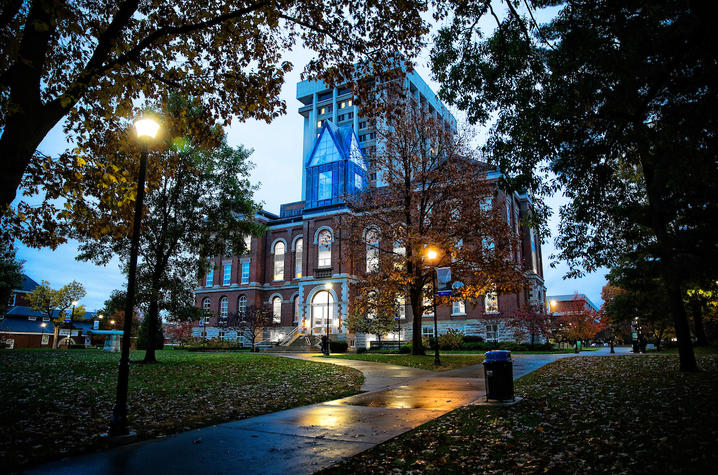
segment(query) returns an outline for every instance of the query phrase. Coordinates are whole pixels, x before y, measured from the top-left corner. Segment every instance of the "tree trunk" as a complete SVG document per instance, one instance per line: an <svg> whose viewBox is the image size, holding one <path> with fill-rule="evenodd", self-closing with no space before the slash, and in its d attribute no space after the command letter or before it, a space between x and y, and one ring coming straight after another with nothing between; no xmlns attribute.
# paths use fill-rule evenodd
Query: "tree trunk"
<svg viewBox="0 0 718 475"><path fill-rule="evenodd" d="M54 332L53 335L53 344L52 348L55 349L59 348L58 347L59 331L59 326L53 323Z"/></svg>
<svg viewBox="0 0 718 475"><path fill-rule="evenodd" d="M670 310L674 321L675 332L678 342L680 365L680 370L686 372L694 372L698 371L697 365L690 336L690 330L687 317L684 306L680 285L673 276L669 269L664 272L664 279L666 283Z"/></svg>
<svg viewBox="0 0 718 475"><path fill-rule="evenodd" d="M412 346L411 355L425 355L422 339L422 328L421 321L423 312L420 310L419 299L420 295L417 295L412 289L410 292L410 298L413 317L412 334Z"/></svg>
<svg viewBox="0 0 718 475"><path fill-rule="evenodd" d="M159 322L159 310L157 300L157 291L152 291L147 317L147 346L143 362L146 363L157 363L156 357L155 336L157 334Z"/></svg>

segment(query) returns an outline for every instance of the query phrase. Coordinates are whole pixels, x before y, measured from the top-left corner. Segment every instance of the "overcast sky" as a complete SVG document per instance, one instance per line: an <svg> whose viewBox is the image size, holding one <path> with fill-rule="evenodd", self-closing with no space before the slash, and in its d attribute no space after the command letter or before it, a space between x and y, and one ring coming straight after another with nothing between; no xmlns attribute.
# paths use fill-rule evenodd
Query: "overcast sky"
<svg viewBox="0 0 718 475"><path fill-rule="evenodd" d="M227 131L229 144L241 145L254 149L251 159L256 165L252 175L253 181L262 185L254 197L269 211L278 213L280 204L301 200L301 166L303 118L296 112L300 105L296 98L296 86L302 69L311 56L306 50L298 49L286 56L294 65L294 70L288 74L280 95L287 105L287 114L274 120L271 124L251 120L244 123L234 122ZM36 281L48 280L55 289L74 280L80 281L86 287L87 295L81 302L89 310L100 308L113 289L119 289L126 285L116 260L104 267L75 260L77 242L72 242L58 247L55 251L30 249L19 244L18 257L25 260L24 272ZM605 284L604 271L595 273L580 279L562 280L567 267L560 263L555 269L549 266L549 256L554 253L553 236L543 246L545 284L548 295L584 293L599 307L601 287ZM66 139L60 127L56 127L39 147L43 153L55 155L66 148ZM428 50L418 60L417 71L434 90L438 91L438 85L432 80L427 66ZM558 229L557 218L560 197L554 197L548 200L554 209L554 215L549 227L554 233ZM465 116L455 109L450 108L460 123Z"/></svg>

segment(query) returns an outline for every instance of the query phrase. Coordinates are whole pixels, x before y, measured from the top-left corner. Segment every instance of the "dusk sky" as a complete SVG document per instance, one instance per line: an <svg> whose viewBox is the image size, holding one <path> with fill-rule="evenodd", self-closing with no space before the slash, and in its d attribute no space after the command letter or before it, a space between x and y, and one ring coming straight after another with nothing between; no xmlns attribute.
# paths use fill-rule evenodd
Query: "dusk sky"
<svg viewBox="0 0 718 475"><path fill-rule="evenodd" d="M227 131L229 144L236 146L241 144L254 150L251 159L256 165L252 175L253 182L262 184L254 197L269 211L278 213L280 204L301 200L302 118L297 112L300 104L296 99L296 84L299 80L302 68L310 58L310 53L299 48L285 57L294 64L294 70L288 74L280 95L287 105L287 114L274 120L271 124L252 120L242 123L235 121ZM75 261L76 241L58 247L55 251L32 249L19 245L18 258L25 260L24 272L36 281L48 280L55 289L76 279L85 286L88 295L80 301L89 310L100 308L113 289L122 289L126 285L117 260L103 268L90 263ZM554 253L553 235L543 245L544 271L547 295L584 293L599 307L601 287L605 284L604 270L580 279L562 280L567 268L565 263L551 269L549 256ZM52 130L39 149L46 154L57 154L65 148L67 143L60 126ZM418 60L417 71L434 90L438 92L438 84L432 81L428 65L428 49ZM549 202L555 212L549 227L554 234L558 228L557 215L560 197L552 197ZM465 115L450 107L459 122L463 121Z"/></svg>

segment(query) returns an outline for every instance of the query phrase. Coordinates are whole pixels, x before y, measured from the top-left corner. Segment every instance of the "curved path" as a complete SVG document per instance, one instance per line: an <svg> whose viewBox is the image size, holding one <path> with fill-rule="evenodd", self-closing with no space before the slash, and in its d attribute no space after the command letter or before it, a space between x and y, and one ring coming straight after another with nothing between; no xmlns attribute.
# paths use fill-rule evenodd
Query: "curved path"
<svg viewBox="0 0 718 475"><path fill-rule="evenodd" d="M459 407L478 400L485 395L483 368L479 365L439 373L400 366L354 360L329 358L321 361L357 368L365 374L363 393L345 398L189 431L162 439L136 443L101 452L68 458L27 470L26 473L111 474L201 473L206 474L240 473L245 474L308 474L388 440ZM574 355L534 355L514 356L514 378L519 377L557 359ZM607 348L586 353L581 356L608 355ZM317 360L313 355L286 354L281 356Z"/></svg>

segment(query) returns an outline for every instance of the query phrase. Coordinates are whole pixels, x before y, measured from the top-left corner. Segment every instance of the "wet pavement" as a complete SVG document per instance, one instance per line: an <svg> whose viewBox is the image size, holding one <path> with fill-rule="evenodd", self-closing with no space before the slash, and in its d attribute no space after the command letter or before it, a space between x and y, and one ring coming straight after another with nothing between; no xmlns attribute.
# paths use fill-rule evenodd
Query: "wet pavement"
<svg viewBox="0 0 718 475"><path fill-rule="evenodd" d="M308 474L388 440L457 408L477 400L485 395L482 364L439 373L393 365L345 359L318 359L311 356L294 354L285 356L323 361L359 369L365 374L364 393L340 399L190 431L165 438L136 443L101 452L64 459L29 470L25 473L116 474L182 473ZM515 379L556 359L574 355L525 355L513 357ZM608 349L602 349L581 356L608 355Z"/></svg>

